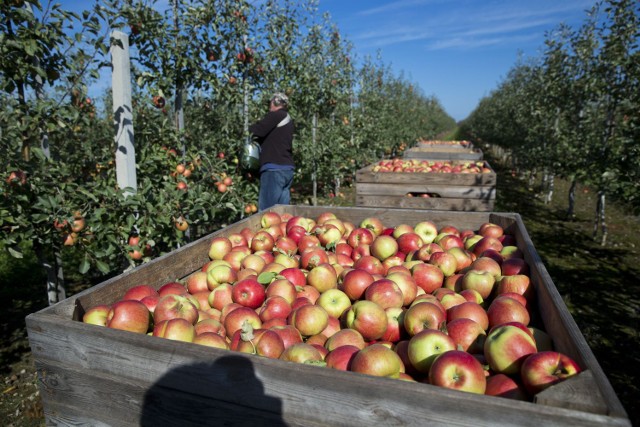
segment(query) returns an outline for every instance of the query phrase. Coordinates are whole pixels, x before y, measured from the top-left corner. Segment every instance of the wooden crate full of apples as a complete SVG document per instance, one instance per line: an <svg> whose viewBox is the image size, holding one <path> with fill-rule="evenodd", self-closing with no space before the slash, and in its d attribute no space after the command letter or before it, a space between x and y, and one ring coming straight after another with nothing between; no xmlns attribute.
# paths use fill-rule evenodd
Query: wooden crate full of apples
<svg viewBox="0 0 640 427"><path fill-rule="evenodd" d="M518 214L400 209L281 206L251 216L27 317L27 329L37 371L47 424L128 425L220 425L355 426L384 425L565 426L630 426L630 420L550 278Z"/></svg>

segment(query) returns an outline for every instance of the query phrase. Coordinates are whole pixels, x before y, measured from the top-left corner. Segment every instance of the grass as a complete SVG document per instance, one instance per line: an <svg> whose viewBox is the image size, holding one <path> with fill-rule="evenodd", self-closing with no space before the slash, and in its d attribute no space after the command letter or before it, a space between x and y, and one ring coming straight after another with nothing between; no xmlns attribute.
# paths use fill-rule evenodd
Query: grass
<svg viewBox="0 0 640 427"><path fill-rule="evenodd" d="M640 266L638 253L640 246L640 221L622 207L611 203L607 204L608 244L604 248L592 236L596 201L594 192L590 188L579 187L575 216L569 220L565 219L569 183L556 178L554 199L547 205L537 193L537 182L533 187L493 159L489 159L498 176L496 211L519 213L545 265L571 313L617 393L634 425L640 425L640 410L638 406L640 375L635 367L640 366L639 320L640 316ZM37 387L37 381L26 335L24 316L47 306L43 275L33 273L39 271L36 259L17 260L0 256L0 331L2 342L0 346L0 379L2 383L0 399L0 419L5 419L4 425L17 426L44 426L43 414ZM353 189L343 188L345 196L319 200L319 204L352 206L354 198ZM71 294L89 285L74 277L69 285ZM293 203L309 203L310 198L299 193L293 196Z"/></svg>

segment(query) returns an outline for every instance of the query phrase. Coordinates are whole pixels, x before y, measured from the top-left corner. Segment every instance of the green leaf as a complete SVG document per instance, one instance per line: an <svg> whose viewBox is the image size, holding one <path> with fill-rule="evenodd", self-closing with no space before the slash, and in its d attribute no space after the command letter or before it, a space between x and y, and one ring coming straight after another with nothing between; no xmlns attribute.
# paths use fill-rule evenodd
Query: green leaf
<svg viewBox="0 0 640 427"><path fill-rule="evenodd" d="M276 277L279 274L275 272L264 272L259 275L257 279L260 284L266 285L270 284Z"/></svg>
<svg viewBox="0 0 640 427"><path fill-rule="evenodd" d="M249 322L245 320L242 324L241 329L241 339L244 341L250 341L254 339L255 338L253 332L254 331L253 327Z"/></svg>
<svg viewBox="0 0 640 427"><path fill-rule="evenodd" d="M24 257L22 253L10 247L9 246L8 250L12 257L13 256L15 258L21 259Z"/></svg>
<svg viewBox="0 0 640 427"><path fill-rule="evenodd" d="M96 260L96 266L101 273L105 274L109 273L110 270L108 264L98 260L97 262Z"/></svg>
<svg viewBox="0 0 640 427"><path fill-rule="evenodd" d="M89 270L90 266L90 262L88 258L88 255L85 255L79 267L79 272L82 274L86 274Z"/></svg>

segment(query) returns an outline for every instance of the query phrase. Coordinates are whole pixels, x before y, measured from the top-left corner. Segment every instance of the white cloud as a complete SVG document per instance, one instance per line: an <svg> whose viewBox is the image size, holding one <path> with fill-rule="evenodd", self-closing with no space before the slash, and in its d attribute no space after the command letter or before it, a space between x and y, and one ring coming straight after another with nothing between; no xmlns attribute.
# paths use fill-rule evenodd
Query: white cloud
<svg viewBox="0 0 640 427"><path fill-rule="evenodd" d="M368 15L367 30L354 34L353 39L361 48L375 48L409 42L425 42L429 50L449 48L477 47L510 44L529 41L552 29L565 19L569 12L580 13L592 5L594 1L580 0L558 2L538 0L517 4L509 0L448 2L441 4L440 0L401 0L358 12L358 16Z"/></svg>

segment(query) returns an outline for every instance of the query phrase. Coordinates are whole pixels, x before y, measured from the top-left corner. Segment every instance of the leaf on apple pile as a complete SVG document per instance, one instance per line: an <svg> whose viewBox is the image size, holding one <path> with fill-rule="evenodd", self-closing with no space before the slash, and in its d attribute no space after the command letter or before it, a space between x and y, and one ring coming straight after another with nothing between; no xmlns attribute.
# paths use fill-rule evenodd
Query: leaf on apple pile
<svg viewBox="0 0 640 427"><path fill-rule="evenodd" d="M250 323L245 320L242 324L241 329L241 339L244 341L250 341L254 339L255 338L253 332L254 331L253 327Z"/></svg>
<svg viewBox="0 0 640 427"><path fill-rule="evenodd" d="M258 276L257 280L260 284L267 285L271 283L278 275L278 273L274 272L263 272Z"/></svg>

